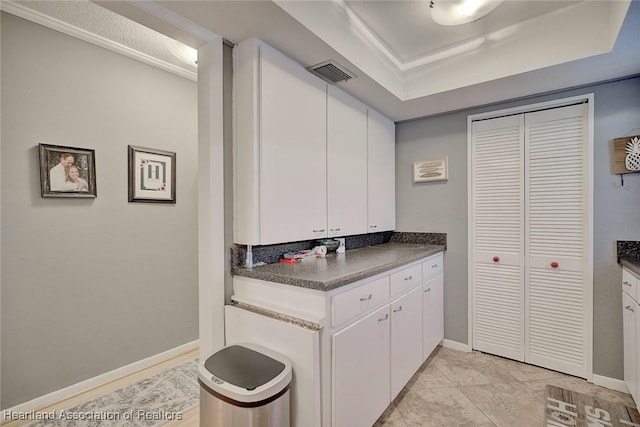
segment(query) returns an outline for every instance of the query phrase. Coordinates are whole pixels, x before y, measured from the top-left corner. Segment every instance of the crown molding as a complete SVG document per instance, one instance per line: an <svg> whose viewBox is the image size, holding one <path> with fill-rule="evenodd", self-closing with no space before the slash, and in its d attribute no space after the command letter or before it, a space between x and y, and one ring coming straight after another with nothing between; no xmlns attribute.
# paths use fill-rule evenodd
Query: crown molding
<svg viewBox="0 0 640 427"><path fill-rule="evenodd" d="M9 0L2 0L0 3L0 10L7 12L22 18L68 35L87 42L96 45L155 67L179 76L193 81L197 81L197 72L187 70L142 52L80 28L28 8L22 5Z"/></svg>

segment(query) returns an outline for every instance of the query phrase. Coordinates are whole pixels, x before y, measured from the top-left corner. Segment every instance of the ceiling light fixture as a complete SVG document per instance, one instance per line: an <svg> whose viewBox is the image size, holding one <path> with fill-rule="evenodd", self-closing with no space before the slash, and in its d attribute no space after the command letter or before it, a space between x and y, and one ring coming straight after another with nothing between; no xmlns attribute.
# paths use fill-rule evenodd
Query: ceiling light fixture
<svg viewBox="0 0 640 427"><path fill-rule="evenodd" d="M504 0L430 0L430 6L432 19L438 24L448 26L452 26L464 24L480 19L498 7Z"/></svg>

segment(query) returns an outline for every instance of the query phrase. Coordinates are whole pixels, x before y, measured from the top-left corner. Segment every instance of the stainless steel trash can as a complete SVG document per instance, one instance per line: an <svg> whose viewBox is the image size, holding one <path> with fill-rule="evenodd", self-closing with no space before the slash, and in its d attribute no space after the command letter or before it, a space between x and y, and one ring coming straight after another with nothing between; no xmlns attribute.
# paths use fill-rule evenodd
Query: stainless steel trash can
<svg viewBox="0 0 640 427"><path fill-rule="evenodd" d="M258 345L244 343L223 348L198 365L198 380L200 384L200 427L290 427L290 394L289 389L292 376L291 361L278 353Z"/></svg>

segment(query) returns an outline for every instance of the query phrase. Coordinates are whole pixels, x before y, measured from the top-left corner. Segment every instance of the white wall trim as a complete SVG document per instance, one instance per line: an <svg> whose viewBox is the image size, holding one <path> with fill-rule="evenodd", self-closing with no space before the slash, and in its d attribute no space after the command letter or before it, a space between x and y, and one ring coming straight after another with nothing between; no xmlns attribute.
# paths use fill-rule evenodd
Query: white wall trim
<svg viewBox="0 0 640 427"><path fill-rule="evenodd" d="M57 19L33 10L9 0L4 0L0 2L0 9L7 12L22 18L87 42L139 61L187 79L193 81L197 81L197 73L180 67L111 40Z"/></svg>
<svg viewBox="0 0 640 427"><path fill-rule="evenodd" d="M593 383L596 385L608 388L614 390L629 394L629 391L627 387L625 382L622 380L612 378L598 375L594 374L593 377Z"/></svg>
<svg viewBox="0 0 640 427"><path fill-rule="evenodd" d="M198 73L198 188L199 302L199 322L200 356L204 359L224 345L225 266L224 217L224 181L223 86L223 46L222 37L198 48L199 65Z"/></svg>
<svg viewBox="0 0 640 427"><path fill-rule="evenodd" d="M468 123L478 120L497 118L502 116L520 114L545 109L566 106L586 101L590 104L593 104L594 100L594 94L592 93L565 98L564 98L532 104L481 113L468 116ZM469 137L472 134L468 133Z"/></svg>
<svg viewBox="0 0 640 427"><path fill-rule="evenodd" d="M134 373L174 358L199 348L199 339L177 347L105 373L72 385L4 410L2 412L25 413L39 410L53 404L72 397L103 385L125 377ZM0 425L2 421L0 418Z"/></svg>
<svg viewBox="0 0 640 427"><path fill-rule="evenodd" d="M465 352L471 352L472 350L470 345L461 343L454 341L446 339L443 339L441 343L443 347Z"/></svg>

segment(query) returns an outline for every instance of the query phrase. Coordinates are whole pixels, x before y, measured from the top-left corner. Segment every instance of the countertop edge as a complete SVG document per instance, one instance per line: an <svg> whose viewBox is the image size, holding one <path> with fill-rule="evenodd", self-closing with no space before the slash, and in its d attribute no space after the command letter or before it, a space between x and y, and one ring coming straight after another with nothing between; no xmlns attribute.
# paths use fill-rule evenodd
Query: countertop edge
<svg viewBox="0 0 640 427"><path fill-rule="evenodd" d="M624 267L625 267L634 273L640 276L640 259L635 258L631 258L621 257L619 263Z"/></svg>
<svg viewBox="0 0 640 427"><path fill-rule="evenodd" d="M380 265L370 269L354 273L335 279L324 282L310 279L302 279L279 274L267 273L245 268L232 268L231 273L233 276L237 276L279 283L303 288L324 291L330 291L341 287L376 275L414 262L445 251L445 245L424 245L424 251L419 255L408 256L400 260ZM378 249L375 246L371 248Z"/></svg>

